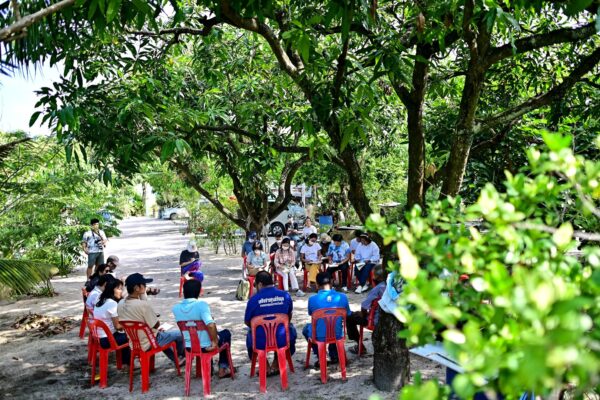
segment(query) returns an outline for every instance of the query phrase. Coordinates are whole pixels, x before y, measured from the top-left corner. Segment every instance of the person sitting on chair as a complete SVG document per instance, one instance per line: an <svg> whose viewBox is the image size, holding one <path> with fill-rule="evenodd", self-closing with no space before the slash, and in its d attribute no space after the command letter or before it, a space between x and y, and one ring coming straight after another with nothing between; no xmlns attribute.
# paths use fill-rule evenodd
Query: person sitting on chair
<svg viewBox="0 0 600 400"><path fill-rule="evenodd" d="M309 239L308 243L303 246L300 251L301 255L301 260L304 264L304 268L306 268L308 272L308 284L307 286L311 291L314 284L316 287L316 277L319 271L321 264L321 246L317 242L318 235L315 233L311 233L308 238Z"/></svg>
<svg viewBox="0 0 600 400"><path fill-rule="evenodd" d="M189 241L187 247L180 255L180 259L181 275L186 277L186 279L194 279L203 282L203 274L200 270L202 264L199 258L199 254L196 243L195 241Z"/></svg>
<svg viewBox="0 0 600 400"><path fill-rule="evenodd" d="M96 281L96 285L89 294L86 300L86 308L93 310L100 296L105 289L108 282L116 279L112 275L108 274L102 274Z"/></svg>
<svg viewBox="0 0 600 400"><path fill-rule="evenodd" d="M106 285L104 290L100 295L96 304L94 304L93 318L104 322L112 334L118 346L128 342L128 337L123 331L119 322L118 309L118 302L122 299L123 282L116 279L112 279ZM100 346L105 349L110 348L110 342L104 330L98 329L98 336L100 339ZM125 347L121 352L121 359L123 364L130 365L130 347Z"/></svg>
<svg viewBox="0 0 600 400"><path fill-rule="evenodd" d="M107 264L101 264L97 266L96 265L94 272L90 277L88 281L85 284L85 288L88 293L93 291L94 287L96 287L98 283L100 276L110 273L109 265Z"/></svg>
<svg viewBox="0 0 600 400"><path fill-rule="evenodd" d="M278 250L282 247L281 246L283 240L283 236L281 233L277 233L275 236L275 241L270 247L269 254L272 255Z"/></svg>
<svg viewBox="0 0 600 400"><path fill-rule="evenodd" d="M249 299L245 312L244 320L246 325L251 328L251 319L257 316L274 314L279 313L288 315L289 319L289 348L292 356L295 352L295 344L297 336L296 330L291 322L292 318L293 302L289 293L280 290L274 287L272 275L266 271L261 271L256 274L255 285L257 293ZM263 329L257 329L256 334L256 349L264 349L266 345L266 338ZM279 325L276 333L278 346L280 347L285 346L286 338L286 333L283 325ZM252 332L249 328L246 339L246 344L249 358L252 359L253 349ZM271 376L279 372L277 357L275 357L272 363L268 367L267 375Z"/></svg>
<svg viewBox="0 0 600 400"><path fill-rule="evenodd" d="M347 284L349 261L351 256L351 252L348 244L343 239L342 235L338 234L334 234L332 238L332 243L329 247L326 255L329 257L329 263L326 271L330 277L330 281L333 281L333 274L338 271L341 271L341 281L342 291L347 292Z"/></svg>
<svg viewBox="0 0 600 400"><path fill-rule="evenodd" d="M255 231L249 231L246 236L246 240L243 245L242 248L241 256L244 257L249 255L252 251L253 244L256 242L257 235Z"/></svg>
<svg viewBox="0 0 600 400"><path fill-rule="evenodd" d="M368 234L364 233L360 236L361 243L357 247L354 255L355 263L355 275L359 281L359 286L356 288L355 293L361 293L368 290L369 287L368 280L371 271L377 262L378 264L380 260L380 252L377 244L372 241Z"/></svg>
<svg viewBox="0 0 600 400"><path fill-rule="evenodd" d="M260 271L268 271L270 259L269 255L264 252L262 244L260 241L255 241L252 246L252 251L249 255L248 253L246 261L248 275L254 276Z"/></svg>
<svg viewBox="0 0 600 400"><path fill-rule="evenodd" d="M346 309L347 316L352 312L349 306L348 298L344 293L340 293L331 288L330 279L329 275L324 272L319 272L316 278L319 289L318 293L310 297L308 301L308 314L312 315L315 311L326 308L335 308L337 307ZM316 340L325 340L326 334L326 327L324 319L317 322L316 335ZM334 364L339 362L338 359L337 346L334 344L329 344L329 350L330 362ZM344 332L341 319L338 319L336 326L336 339L344 338ZM307 340L312 337L312 323L308 323L304 328L302 333ZM313 352L318 355L318 349L316 344L313 344ZM317 361L316 368L319 365Z"/></svg>
<svg viewBox="0 0 600 400"><path fill-rule="evenodd" d="M152 282L152 279L145 278L142 274L135 273L128 276L125 282L128 294L127 298L118 304L118 314L121 321L136 321L146 323L154 333L159 346L164 346L175 341L177 347L177 351L179 358L185 359L185 355L181 333L179 330L167 330L159 329L160 325L158 318L149 301L145 300L146 288L146 284ZM147 336L143 334L139 337L142 348L147 349L151 346ZM172 349L168 348L163 353L174 363L175 359Z"/></svg>
<svg viewBox="0 0 600 400"><path fill-rule="evenodd" d="M368 323L368 317L373 301L381 298L386 289L385 272L381 264L377 264L373 270L376 286L370 291L365 300L361 302L361 311L353 313L347 317L347 331L349 339L357 342L358 344L349 350L352 352L358 354L358 347L360 343L358 343L360 336L358 326L366 326ZM374 324L377 325L379 316L379 309L377 309L374 318ZM365 347L363 346L361 353L363 354L367 352Z"/></svg>
<svg viewBox="0 0 600 400"><path fill-rule="evenodd" d="M288 279L291 283L292 288L296 293L296 295L300 297L304 296L304 292L300 290L296 276L295 261L295 252L291 247L289 238L284 238L280 249L275 254L274 260L275 270L282 280L284 290L288 291L289 286Z"/></svg>
<svg viewBox="0 0 600 400"><path fill-rule="evenodd" d="M218 331L214 320L213 320L209 306L205 301L199 300L199 296L202 288L202 283L197 280L189 280L184 283L183 288L184 299L179 303L173 306L172 311L176 321L202 321L206 326L207 331L198 332L199 341L203 352L209 352L221 346L225 343L231 344L231 332L226 329ZM231 370L233 366L229 365L228 354L226 349L219 353L219 369L218 374L219 378L231 376ZM191 340L188 332L183 332L186 349L191 349Z"/></svg>

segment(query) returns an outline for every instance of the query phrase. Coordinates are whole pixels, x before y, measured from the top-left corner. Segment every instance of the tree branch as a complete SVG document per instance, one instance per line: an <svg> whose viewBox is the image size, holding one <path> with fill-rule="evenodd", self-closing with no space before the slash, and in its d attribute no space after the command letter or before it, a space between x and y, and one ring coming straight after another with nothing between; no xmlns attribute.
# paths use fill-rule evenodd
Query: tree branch
<svg viewBox="0 0 600 400"><path fill-rule="evenodd" d="M597 33L593 22L577 28L565 28L559 29L546 33L533 35L528 37L516 40L513 45L509 43L499 47L489 48L485 61L487 67L513 55L525 53L537 49L560 43L576 42L590 37Z"/></svg>
<svg viewBox="0 0 600 400"><path fill-rule="evenodd" d="M204 27L201 29L189 27L178 27L174 28L162 29L157 32L155 32L144 30L140 31L136 31L126 30L127 33L140 36L157 37L165 35L172 34L176 37L180 35L192 35L207 36L211 32L213 27L218 24L224 22L220 19L216 17L208 19L206 18L202 19L199 19L199 21Z"/></svg>
<svg viewBox="0 0 600 400"><path fill-rule="evenodd" d="M345 75L345 70L348 51L349 41L349 36L344 40L342 51L338 58L337 63L337 68L332 88L332 96L334 104L334 109L339 103L339 98L341 90Z"/></svg>
<svg viewBox="0 0 600 400"><path fill-rule="evenodd" d="M531 230L549 233L553 234L558 231L558 228L551 227L546 225L529 222L521 222L512 224L515 228L525 230ZM600 234L596 233L591 233L580 231L574 231L572 237L590 241L600 242Z"/></svg>
<svg viewBox="0 0 600 400"><path fill-rule="evenodd" d="M310 159L308 154L293 162L286 165L286 166L282 172L282 178L285 177L283 183L283 189L280 184L278 197L276 198L273 208L269 207L269 214L268 212L269 220L281 213L289 203L292 197L291 188L292 181L300 167Z"/></svg>
<svg viewBox="0 0 600 400"><path fill-rule="evenodd" d="M21 18L12 24L0 30L0 42L9 42L17 39L22 36L26 28L49 15L59 12L61 10L74 4L76 0L63 0L34 13Z"/></svg>
<svg viewBox="0 0 600 400"><path fill-rule="evenodd" d="M190 183L193 188L199 193L207 199L220 212L229 219L236 224L241 227L245 227L245 221L236 217L232 212L228 209L216 198L211 195L207 190L203 188L201 184L194 174L191 171L187 165L177 160L171 161L172 165L184 175Z"/></svg>
<svg viewBox="0 0 600 400"><path fill-rule="evenodd" d="M476 127L475 131L480 131L483 129L490 129L496 126L513 122L522 116L531 111L547 105L553 101L561 97L581 79L585 75L593 69L600 61L600 48L596 48L591 54L584 58L578 66L573 70L569 76L565 77L562 83L556 86L544 94L533 97L522 103L516 106L495 115L487 119Z"/></svg>

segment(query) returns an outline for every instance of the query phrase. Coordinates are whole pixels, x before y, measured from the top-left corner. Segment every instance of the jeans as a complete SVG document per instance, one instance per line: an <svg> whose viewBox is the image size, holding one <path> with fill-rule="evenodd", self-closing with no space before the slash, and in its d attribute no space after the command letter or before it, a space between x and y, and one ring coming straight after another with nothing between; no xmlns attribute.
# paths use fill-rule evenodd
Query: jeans
<svg viewBox="0 0 600 400"><path fill-rule="evenodd" d="M218 346L221 347L225 343L229 344L231 350L231 332L226 329L218 332ZM224 351L219 352L219 368L233 368L229 364L228 354L227 350L222 350ZM201 352L207 352L204 347ZM186 348L187 350L191 350L190 348Z"/></svg>
<svg viewBox="0 0 600 400"><path fill-rule="evenodd" d="M161 331L157 333L156 338L159 346L163 346L171 343L176 342L177 353L179 358L185 357L184 346L184 342L180 331L174 330L170 330L168 331ZM170 360L174 362L175 360L173 352L171 348L164 350L163 352Z"/></svg>
<svg viewBox="0 0 600 400"><path fill-rule="evenodd" d="M128 343L128 339L127 335L123 332L114 332L113 336L117 345L121 345L127 343ZM130 364L130 347L126 347L121 350L121 359L123 364ZM110 344L109 339L105 337L106 338L100 338L100 346L105 349L110 348Z"/></svg>
<svg viewBox="0 0 600 400"><path fill-rule="evenodd" d="M373 263L367 263L369 264L365 264L359 271L355 266L355 275L358 279L361 286L365 285L369 277L371 270L374 268L375 264Z"/></svg>
<svg viewBox="0 0 600 400"><path fill-rule="evenodd" d="M334 343L330 343L328 347L329 356L332 361L338 361L337 345ZM312 337L312 325L313 324L309 323L304 326L302 333L306 340ZM318 350L318 346L313 343L312 348L313 353L319 356Z"/></svg>
<svg viewBox="0 0 600 400"><path fill-rule="evenodd" d="M349 267L348 262L344 262L346 263L341 264L336 267L329 267L326 271L329 276L331 282L333 282L333 276L336 271L341 271L341 286L343 287L347 287L348 267Z"/></svg>
<svg viewBox="0 0 600 400"><path fill-rule="evenodd" d="M297 337L297 333L295 328L293 324L289 324L289 347L291 355L295 355L295 344ZM253 350L252 333L250 328L246 328L248 329L246 340L246 343L249 359L252 359Z"/></svg>

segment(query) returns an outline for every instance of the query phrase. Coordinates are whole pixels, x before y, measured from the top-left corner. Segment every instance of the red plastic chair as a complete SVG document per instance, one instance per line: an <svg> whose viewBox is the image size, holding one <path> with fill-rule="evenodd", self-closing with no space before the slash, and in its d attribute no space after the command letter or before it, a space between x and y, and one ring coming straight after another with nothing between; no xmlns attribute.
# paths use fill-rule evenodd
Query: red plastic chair
<svg viewBox="0 0 600 400"><path fill-rule="evenodd" d="M258 357L260 390L264 394L266 391L267 353L272 352L276 352L278 360L282 390L288 389L288 381L286 359L291 371L295 373L289 347L290 343L289 332L289 317L285 314L269 314L271 315L256 316L251 321L251 327L253 346L253 351L250 376L253 377L255 372L255 365ZM256 348L256 331L257 327L262 327L265 333L266 339L265 349L261 350ZM286 345L282 347L278 347L277 338L276 334L278 326L283 324L286 332Z"/></svg>
<svg viewBox="0 0 600 400"><path fill-rule="evenodd" d="M203 384L203 390L204 396L210 395L211 391L212 358L223 350L227 350L229 363L231 372L231 379L234 380L234 370L229 343L222 344L224 345L209 352L203 352L201 346L198 333L202 331L207 331L206 325L201 321L179 321L177 324L182 333L188 332L191 342L191 350L185 350L186 359L185 384L185 396L190 397L190 391L192 368L192 364L195 357L196 361L196 377L202 376Z"/></svg>
<svg viewBox="0 0 600 400"><path fill-rule="evenodd" d="M180 278L179 294L179 298L183 297L182 296L183 286L185 282L187 279L182 275ZM204 287L203 286L201 287L200 296L203 296L204 291Z"/></svg>
<svg viewBox="0 0 600 400"><path fill-rule="evenodd" d="M354 276L354 272L355 262L354 260L350 265L348 272L348 289L353 289L357 287L359 283L358 279L359 278ZM373 289L376 285L374 279L374 267L370 272L368 280L371 287ZM356 286L352 286L352 282L356 282Z"/></svg>
<svg viewBox="0 0 600 400"><path fill-rule="evenodd" d="M91 358L91 386L95 385L96 363L97 355L99 352L99 363L100 375L99 388L107 388L108 368L108 358L110 352L116 352L116 361L117 369L122 369L121 350L128 347L128 343L118 345L115 340L113 335L108 327L103 321L91 318L88 318L87 323L91 339L89 348L88 349L88 358ZM98 330L103 330L107 336L110 346L108 349L102 348L100 344L100 338L98 334Z"/></svg>
<svg viewBox="0 0 600 400"><path fill-rule="evenodd" d="M312 351L312 344L316 344L318 348L318 357L320 365L321 377L322 384L327 382L327 348L329 344L336 344L342 375L342 380L346 380L346 355L345 350L346 318L346 309L337 307L335 308L325 308L317 310L312 314L312 337L308 339L308 345L305 365L305 369L309 368L311 349ZM316 339L317 323L318 320L324 320L326 327L326 336L324 341L320 341ZM341 339L336 339L336 326L339 318L342 318L344 335Z"/></svg>
<svg viewBox="0 0 600 400"><path fill-rule="evenodd" d="M247 262L247 258L245 255L243 258L243 268L246 274L247 280L248 280L250 285L249 292L249 297L251 297L253 293L254 286L255 276L250 276L248 273Z"/></svg>
<svg viewBox="0 0 600 400"><path fill-rule="evenodd" d="M137 321L119 321L126 332L131 345L130 376L129 392L133 391L133 375L135 358L139 358L141 370L142 393L148 392L150 384L149 379L149 374L155 370L155 354L163 351L169 348L173 350L177 372L178 375L181 375L176 345L175 341L164 346L159 346L157 342L154 334L150 328L146 323ZM140 334L145 334L151 344L148 350L143 349L140 342Z"/></svg>
<svg viewBox="0 0 600 400"><path fill-rule="evenodd" d="M87 298L87 294L88 294L85 288L81 289L83 300L83 312L82 319L80 327L79 335L80 339L84 339L85 335L85 332L87 324L88 317L87 308L85 303Z"/></svg>
<svg viewBox="0 0 600 400"><path fill-rule="evenodd" d="M369 314L367 320L367 326L360 325L358 348L358 354L359 358L362 354L363 344L363 329L367 329L374 332L375 326L375 315L379 307L378 305L380 298L373 300L370 307Z"/></svg>
<svg viewBox="0 0 600 400"><path fill-rule="evenodd" d="M91 333L90 326L88 322L93 319L93 308L87 307L86 305L86 324L88 328L88 345L87 343L88 351L88 364L91 365L92 363L92 351L93 341Z"/></svg>

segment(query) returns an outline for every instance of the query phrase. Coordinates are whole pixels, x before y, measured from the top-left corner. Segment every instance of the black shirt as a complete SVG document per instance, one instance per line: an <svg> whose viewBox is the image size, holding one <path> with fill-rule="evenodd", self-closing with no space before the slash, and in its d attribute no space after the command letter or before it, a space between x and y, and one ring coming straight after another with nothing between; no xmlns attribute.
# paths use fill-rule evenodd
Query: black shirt
<svg viewBox="0 0 600 400"><path fill-rule="evenodd" d="M196 250L196 252L190 252L186 250L182 251L179 262L181 264L187 262L188 262L193 258L195 258L197 261L199 258L199 254Z"/></svg>
<svg viewBox="0 0 600 400"><path fill-rule="evenodd" d="M270 254L274 253L280 248L280 244L276 242L274 243L270 246Z"/></svg>
<svg viewBox="0 0 600 400"><path fill-rule="evenodd" d="M288 222L285 225L285 230L287 235L291 234L290 233L289 231L292 230L298 230L298 224L295 222L292 223Z"/></svg>

